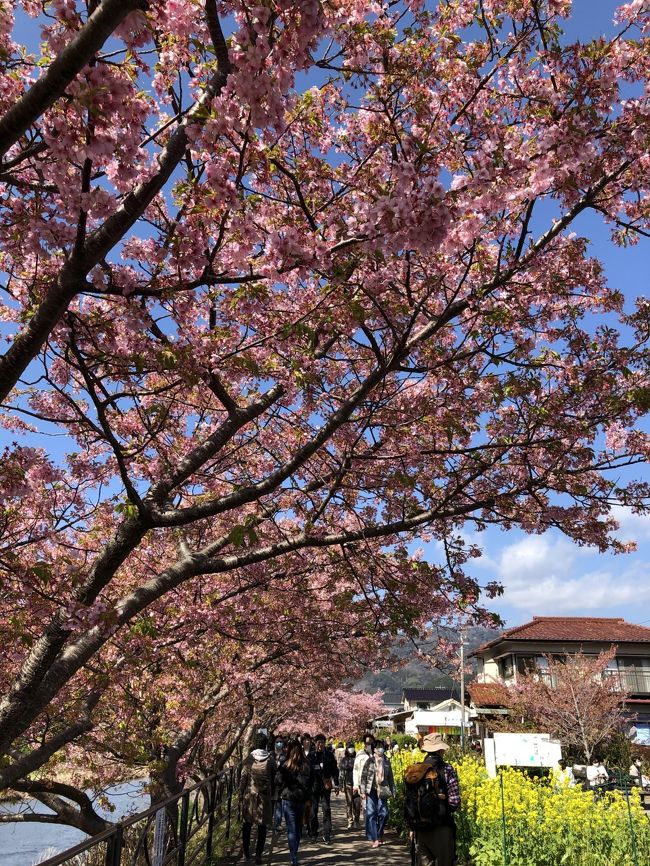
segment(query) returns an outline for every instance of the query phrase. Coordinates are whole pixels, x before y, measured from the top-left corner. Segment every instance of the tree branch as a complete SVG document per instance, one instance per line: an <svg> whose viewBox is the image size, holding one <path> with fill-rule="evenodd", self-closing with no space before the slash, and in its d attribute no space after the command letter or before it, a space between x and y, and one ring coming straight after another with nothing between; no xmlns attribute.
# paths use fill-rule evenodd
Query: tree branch
<svg viewBox="0 0 650 866"><path fill-rule="evenodd" d="M0 120L0 160L38 118L62 96L66 88L126 17L137 9L146 10L148 6L146 0L104 0L75 37L66 45L51 64L46 72L6 113Z"/></svg>

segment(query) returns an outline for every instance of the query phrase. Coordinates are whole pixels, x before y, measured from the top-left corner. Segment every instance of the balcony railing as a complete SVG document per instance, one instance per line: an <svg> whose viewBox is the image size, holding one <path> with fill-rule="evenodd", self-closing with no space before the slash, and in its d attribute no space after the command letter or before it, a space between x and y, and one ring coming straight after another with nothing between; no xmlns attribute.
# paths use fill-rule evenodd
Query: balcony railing
<svg viewBox="0 0 650 866"><path fill-rule="evenodd" d="M603 675L610 679L614 680L617 688L622 692L630 694L650 694L650 669L642 668L629 668L624 670L605 670Z"/></svg>
<svg viewBox="0 0 650 866"><path fill-rule="evenodd" d="M616 688L623 693L630 694L650 694L650 669L642 668L629 668L624 670L605 670L602 675L609 680L613 680ZM535 677L550 687L556 687L556 678L548 671L538 669L533 672Z"/></svg>

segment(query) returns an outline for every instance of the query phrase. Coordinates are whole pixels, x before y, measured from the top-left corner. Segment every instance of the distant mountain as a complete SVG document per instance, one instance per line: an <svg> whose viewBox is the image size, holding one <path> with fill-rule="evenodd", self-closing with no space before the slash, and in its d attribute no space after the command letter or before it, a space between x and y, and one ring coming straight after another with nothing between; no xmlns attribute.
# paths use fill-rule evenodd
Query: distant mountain
<svg viewBox="0 0 650 866"><path fill-rule="evenodd" d="M435 669L415 655L415 650L412 644L403 644L397 639L393 648L393 654L397 661L394 668L377 672L370 672L355 684L355 688L368 692L380 691L397 692L401 693L404 688L420 688L447 687L453 684L452 678L444 671ZM484 643L493 639L500 634L500 631L481 627L473 627L466 630L465 650L467 654ZM441 630L440 634L449 640L458 640L458 633L451 630ZM432 650L436 644L433 640L421 643L421 649L425 652ZM476 667L475 662L472 666L475 673Z"/></svg>

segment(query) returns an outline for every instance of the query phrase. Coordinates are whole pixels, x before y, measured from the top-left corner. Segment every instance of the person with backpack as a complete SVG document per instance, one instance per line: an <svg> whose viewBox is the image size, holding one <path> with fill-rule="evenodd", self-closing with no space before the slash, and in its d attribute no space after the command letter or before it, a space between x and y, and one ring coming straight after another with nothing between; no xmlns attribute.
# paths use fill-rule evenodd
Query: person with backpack
<svg viewBox="0 0 650 866"><path fill-rule="evenodd" d="M295 740L288 744L286 760L278 767L275 778L275 783L279 798L282 803L282 811L286 829L291 866L298 866L298 851L302 834L302 821L305 805L312 798L313 776L313 770L310 762L304 752L303 746L300 741Z"/></svg>
<svg viewBox="0 0 650 866"><path fill-rule="evenodd" d="M273 788L276 769L275 758L267 749L268 741L267 736L259 735L254 749L243 764L240 785L240 793L243 851L245 859L250 859L251 834L253 825L257 824L257 833L255 862L261 864L267 829L271 825L273 816Z"/></svg>
<svg viewBox="0 0 650 866"><path fill-rule="evenodd" d="M455 858L455 831L454 812L459 808L461 800L458 778L453 767L444 761L443 754L448 746L439 734L430 734L422 739L421 748L428 754L423 762L410 765L404 773L405 789L404 815L415 845L417 866L452 866Z"/></svg>
<svg viewBox="0 0 650 866"><path fill-rule="evenodd" d="M366 838L372 843L372 847L376 848L383 844L384 830L389 817L388 798L394 796L395 790L392 768L390 762L385 754L385 747L383 742L379 742L375 747L373 754L364 764L361 777L361 790L365 794L366 806Z"/></svg>

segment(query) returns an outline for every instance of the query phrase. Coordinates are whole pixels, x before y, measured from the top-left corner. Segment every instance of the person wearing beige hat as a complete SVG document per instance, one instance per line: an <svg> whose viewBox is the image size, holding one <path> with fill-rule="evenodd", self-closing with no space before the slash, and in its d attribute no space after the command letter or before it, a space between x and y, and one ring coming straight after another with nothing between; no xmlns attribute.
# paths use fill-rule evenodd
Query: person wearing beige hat
<svg viewBox="0 0 650 866"><path fill-rule="evenodd" d="M423 763L410 765L406 772L407 794L405 800L405 817L411 829L411 837L415 842L416 866L452 866L455 858L455 824L453 814L460 805L460 792L457 774L453 767L444 761L444 753L449 747L440 734L431 733L422 738L421 749L428 754Z"/></svg>

